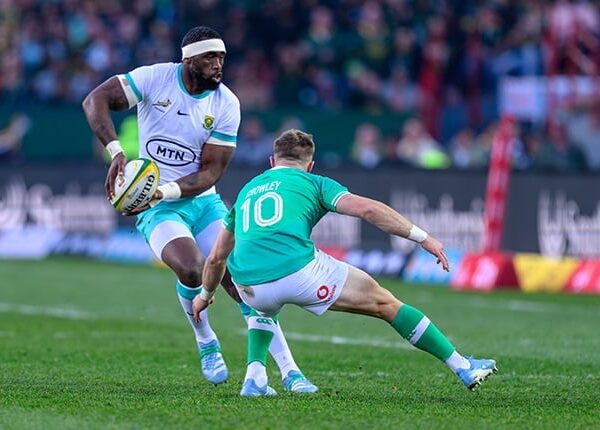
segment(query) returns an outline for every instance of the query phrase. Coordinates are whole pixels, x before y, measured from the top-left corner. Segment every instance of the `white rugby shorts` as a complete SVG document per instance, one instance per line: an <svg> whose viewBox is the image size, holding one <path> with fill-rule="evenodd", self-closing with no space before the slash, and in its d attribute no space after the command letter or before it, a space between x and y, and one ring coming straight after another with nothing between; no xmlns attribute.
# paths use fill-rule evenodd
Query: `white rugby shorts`
<svg viewBox="0 0 600 430"><path fill-rule="evenodd" d="M262 315L272 316L278 313L285 304L294 304L316 315L322 315L339 298L348 276L348 265L317 249L315 258L300 270L275 281L252 286L239 285L233 280L243 301Z"/></svg>

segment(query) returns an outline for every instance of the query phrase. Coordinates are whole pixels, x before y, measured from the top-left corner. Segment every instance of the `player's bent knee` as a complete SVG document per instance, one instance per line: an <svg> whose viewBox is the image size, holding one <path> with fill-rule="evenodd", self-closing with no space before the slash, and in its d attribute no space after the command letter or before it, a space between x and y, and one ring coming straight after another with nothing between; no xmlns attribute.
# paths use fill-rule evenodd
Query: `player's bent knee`
<svg viewBox="0 0 600 430"><path fill-rule="evenodd" d="M199 286L202 282L202 265L200 264L191 262L185 263L178 262L169 265L176 274L179 280L185 285L191 287Z"/></svg>

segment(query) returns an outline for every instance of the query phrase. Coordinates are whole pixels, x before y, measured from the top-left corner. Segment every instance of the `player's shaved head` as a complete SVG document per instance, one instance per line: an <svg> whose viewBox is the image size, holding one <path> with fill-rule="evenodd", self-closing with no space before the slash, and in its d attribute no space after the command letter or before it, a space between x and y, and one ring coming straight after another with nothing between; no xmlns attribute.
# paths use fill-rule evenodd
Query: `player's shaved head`
<svg viewBox="0 0 600 430"><path fill-rule="evenodd" d="M181 48L192 43L210 39L222 39L221 35L216 31L211 28L203 26L198 26L191 29L187 32L183 38L181 44Z"/></svg>
<svg viewBox="0 0 600 430"><path fill-rule="evenodd" d="M291 129L283 132L274 142L273 149L274 157L277 161L283 159L296 162L309 163L313 158L315 150L314 140L312 135L297 129Z"/></svg>

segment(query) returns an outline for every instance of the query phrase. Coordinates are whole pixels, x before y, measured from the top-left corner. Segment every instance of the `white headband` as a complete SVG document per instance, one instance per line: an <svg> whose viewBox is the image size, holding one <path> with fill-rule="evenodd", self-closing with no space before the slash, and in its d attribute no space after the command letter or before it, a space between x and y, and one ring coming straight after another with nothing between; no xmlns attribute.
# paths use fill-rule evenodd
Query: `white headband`
<svg viewBox="0 0 600 430"><path fill-rule="evenodd" d="M207 39L202 41L194 42L182 47L182 59L188 58L194 56L206 53L207 52L226 52L224 43L222 39Z"/></svg>

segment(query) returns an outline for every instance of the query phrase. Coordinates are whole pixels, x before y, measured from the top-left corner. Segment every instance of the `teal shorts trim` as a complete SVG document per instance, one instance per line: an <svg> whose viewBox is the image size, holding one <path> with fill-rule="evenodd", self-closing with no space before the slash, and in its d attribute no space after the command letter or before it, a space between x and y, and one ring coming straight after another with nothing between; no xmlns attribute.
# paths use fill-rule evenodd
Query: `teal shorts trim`
<svg viewBox="0 0 600 430"><path fill-rule="evenodd" d="M213 222L224 218L227 212L227 208L221 199L219 194L210 194L210 195L187 198L170 201L164 201L155 206L141 213L137 218L136 227L148 243L152 231L157 225L165 221L174 221L185 225L195 237Z"/></svg>

